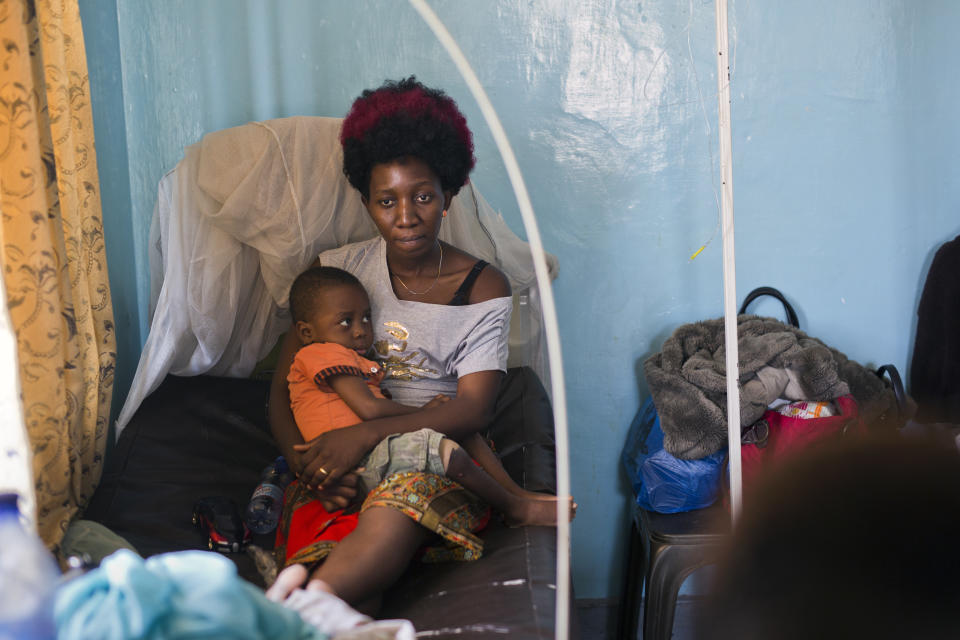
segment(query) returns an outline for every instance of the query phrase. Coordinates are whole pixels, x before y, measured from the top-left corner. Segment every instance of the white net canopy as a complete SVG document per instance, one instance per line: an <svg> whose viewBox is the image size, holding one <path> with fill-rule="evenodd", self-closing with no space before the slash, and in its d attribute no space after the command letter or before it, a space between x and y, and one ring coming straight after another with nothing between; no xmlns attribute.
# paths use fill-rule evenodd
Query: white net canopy
<svg viewBox="0 0 960 640"><path fill-rule="evenodd" d="M209 134L185 150L184 158L160 182L150 239L151 296L151 325L131 388L117 422L118 437L143 400L157 388L167 374L247 377L290 325L287 302L289 285L323 250L374 237L377 233L359 197L343 175L339 132L342 119L298 116L243 125ZM443 240L493 264L506 273L514 293L509 366L530 365L549 388L540 303L529 246L511 230L470 183L454 198L439 235ZM552 278L556 276L556 258L547 255Z"/></svg>

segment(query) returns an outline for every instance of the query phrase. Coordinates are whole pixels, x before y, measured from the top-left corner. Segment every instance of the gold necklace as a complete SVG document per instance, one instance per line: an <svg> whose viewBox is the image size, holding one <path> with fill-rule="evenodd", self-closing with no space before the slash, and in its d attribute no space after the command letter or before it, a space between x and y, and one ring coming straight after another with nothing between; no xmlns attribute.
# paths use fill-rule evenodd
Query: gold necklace
<svg viewBox="0 0 960 640"><path fill-rule="evenodd" d="M426 290L419 292L414 291L407 286L399 276L398 274L391 272L392 274L409 294L414 295L424 295L430 292L436 285L438 283L442 267L443 254L442 243L438 243L440 251L440 256L437 274L435 280Z"/></svg>

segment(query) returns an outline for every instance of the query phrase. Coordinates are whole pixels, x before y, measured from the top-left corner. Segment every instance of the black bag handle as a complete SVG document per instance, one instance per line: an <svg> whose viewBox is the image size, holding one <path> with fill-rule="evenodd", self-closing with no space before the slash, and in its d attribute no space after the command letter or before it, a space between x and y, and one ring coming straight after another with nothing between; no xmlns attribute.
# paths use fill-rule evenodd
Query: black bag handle
<svg viewBox="0 0 960 640"><path fill-rule="evenodd" d="M766 295L776 298L783 304L789 324L798 329L800 328L798 317L795 311L780 291L772 287L763 286L755 289L748 293L742 304L738 313L744 315L749 304L757 298Z"/></svg>
<svg viewBox="0 0 960 640"><path fill-rule="evenodd" d="M899 417L903 417L906 413L907 407L906 396L903 384L902 379L895 365L891 364L886 364L879 367L876 371L876 375L882 379L886 373L889 376L896 399Z"/></svg>

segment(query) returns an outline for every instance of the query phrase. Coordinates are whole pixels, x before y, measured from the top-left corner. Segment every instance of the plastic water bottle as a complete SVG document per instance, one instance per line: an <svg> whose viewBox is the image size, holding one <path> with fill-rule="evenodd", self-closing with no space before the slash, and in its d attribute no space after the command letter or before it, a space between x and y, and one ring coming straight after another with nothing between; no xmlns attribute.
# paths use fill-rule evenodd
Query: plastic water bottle
<svg viewBox="0 0 960 640"><path fill-rule="evenodd" d="M260 483L256 488L246 509L244 516L244 520L250 530L257 534L264 534L272 532L278 525L282 510L284 490L292 478L288 465L284 457L280 456L270 465L263 470Z"/></svg>
<svg viewBox="0 0 960 640"><path fill-rule="evenodd" d="M44 640L56 638L56 630L53 619L53 595L59 576L59 571L54 559L37 536L25 530L20 521L16 494L0 494L0 640Z"/></svg>

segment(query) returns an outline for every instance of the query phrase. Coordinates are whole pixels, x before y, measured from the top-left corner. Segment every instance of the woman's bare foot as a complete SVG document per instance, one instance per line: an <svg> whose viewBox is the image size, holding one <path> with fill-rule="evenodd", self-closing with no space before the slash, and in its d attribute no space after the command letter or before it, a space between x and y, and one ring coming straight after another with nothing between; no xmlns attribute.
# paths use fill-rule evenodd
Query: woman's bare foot
<svg viewBox="0 0 960 640"><path fill-rule="evenodd" d="M509 509L504 512L504 520L508 526L515 527L531 525L536 526L557 526L558 497L542 494L535 494L536 498L519 498L512 503ZM569 520L573 520L576 514L577 504L569 497Z"/></svg>
<svg viewBox="0 0 960 640"><path fill-rule="evenodd" d="M515 485L508 487L508 490L515 496L525 499L536 500L543 500L555 502L558 498L552 494L536 492L527 490ZM574 504L574 509L576 508L576 504Z"/></svg>
<svg viewBox="0 0 960 640"><path fill-rule="evenodd" d="M295 589L302 588L307 581L309 574L306 568L300 564L293 564L280 571L274 583L267 589L266 594L267 598L275 602L283 602Z"/></svg>
<svg viewBox="0 0 960 640"><path fill-rule="evenodd" d="M296 564L288 567L279 573L275 582L266 592L267 598L297 612L305 621L327 634L332 636L370 622L372 617L350 606L336 595L330 585L318 578L310 576L304 565Z"/></svg>
<svg viewBox="0 0 960 640"><path fill-rule="evenodd" d="M544 501L549 502L555 505L558 499L555 495L545 493L541 493L527 490L515 485L509 488L510 492L522 499ZM575 517L578 505L573 501L571 496L570 520L572 521Z"/></svg>

